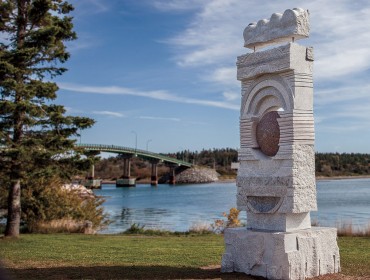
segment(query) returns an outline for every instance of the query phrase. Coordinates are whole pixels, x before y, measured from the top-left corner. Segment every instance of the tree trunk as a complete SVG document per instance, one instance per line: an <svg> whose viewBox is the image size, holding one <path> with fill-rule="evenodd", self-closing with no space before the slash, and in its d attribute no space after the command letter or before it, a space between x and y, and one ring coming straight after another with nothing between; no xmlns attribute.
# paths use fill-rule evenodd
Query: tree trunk
<svg viewBox="0 0 370 280"><path fill-rule="evenodd" d="M5 236L14 237L18 237L19 235L21 212L21 196L20 171L20 164L19 155L17 154L12 158L13 164L12 168L11 183L8 196L8 213ZM17 105L13 114L14 121L13 122L13 141L12 148L19 149L19 145L22 139L24 120L23 120L25 113L24 109L18 106L22 101L24 93L24 78L23 73L26 68L24 59L21 56L15 63L18 70L15 74L15 78L20 89L16 90L14 103ZM17 0L17 20L16 24L17 34L17 45L16 50L21 51L24 46L25 37L27 25L27 8L30 1L21 0Z"/></svg>
<svg viewBox="0 0 370 280"><path fill-rule="evenodd" d="M13 181L10 187L8 199L8 214L6 228L5 232L5 236L10 237L18 237L19 235L20 222L21 214L21 192L20 179Z"/></svg>

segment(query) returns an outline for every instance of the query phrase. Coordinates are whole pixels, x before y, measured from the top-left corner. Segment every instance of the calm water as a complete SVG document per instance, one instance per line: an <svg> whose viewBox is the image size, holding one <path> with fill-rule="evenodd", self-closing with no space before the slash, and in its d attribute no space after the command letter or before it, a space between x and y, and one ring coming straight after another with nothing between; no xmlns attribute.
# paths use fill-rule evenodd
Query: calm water
<svg viewBox="0 0 370 280"><path fill-rule="evenodd" d="M113 222L103 233L115 233L124 231L133 223L143 225L147 228L156 228L177 231L186 231L191 227L198 224L211 224L216 219L223 218L222 213L235 206L236 187L234 183L213 183L211 184L187 185L176 186L162 185L155 187L148 185L139 185L133 188L117 188L113 185L103 185L102 190L95 190L96 194L105 197L104 207ZM311 212L311 217L322 225L334 225L338 222L346 222L351 221L354 226L368 225L370 221L370 179L352 179L348 180L317 181L318 203L319 212ZM246 216L244 211L241 216L242 221L246 222Z"/></svg>

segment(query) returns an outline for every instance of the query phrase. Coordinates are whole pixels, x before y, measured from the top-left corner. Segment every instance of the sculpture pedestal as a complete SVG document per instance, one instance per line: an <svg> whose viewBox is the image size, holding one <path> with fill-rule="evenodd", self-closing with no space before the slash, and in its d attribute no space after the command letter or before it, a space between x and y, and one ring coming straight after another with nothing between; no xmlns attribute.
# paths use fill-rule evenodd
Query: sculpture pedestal
<svg viewBox="0 0 370 280"><path fill-rule="evenodd" d="M264 277L270 279L302 279L327 274L340 272L340 268L339 249L337 245L337 232L336 228L313 227L313 228L288 232L269 232L265 231L249 230L245 228L229 228L225 230L225 236L226 250L222 258L221 272L242 272L251 275Z"/></svg>

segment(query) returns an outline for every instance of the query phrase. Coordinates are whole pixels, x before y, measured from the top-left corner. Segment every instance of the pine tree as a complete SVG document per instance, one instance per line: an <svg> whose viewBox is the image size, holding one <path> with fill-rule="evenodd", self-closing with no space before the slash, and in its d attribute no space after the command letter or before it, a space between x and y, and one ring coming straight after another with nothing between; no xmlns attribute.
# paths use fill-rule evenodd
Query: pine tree
<svg viewBox="0 0 370 280"><path fill-rule="evenodd" d="M49 80L67 71L59 65L66 62L69 56L64 42L76 39L76 35L73 29L72 18L67 15L74 9L68 2L61 0L1 0L0 5L0 153L0 167L9 185L8 202L8 215L5 236L19 236L19 227L21 215L21 187L26 181L35 176L55 176L68 177L73 167L79 164L79 152L73 151L74 141L71 136L78 135L78 131L92 126L94 121L88 118L66 116L64 107L53 103L57 96L58 86Z"/></svg>

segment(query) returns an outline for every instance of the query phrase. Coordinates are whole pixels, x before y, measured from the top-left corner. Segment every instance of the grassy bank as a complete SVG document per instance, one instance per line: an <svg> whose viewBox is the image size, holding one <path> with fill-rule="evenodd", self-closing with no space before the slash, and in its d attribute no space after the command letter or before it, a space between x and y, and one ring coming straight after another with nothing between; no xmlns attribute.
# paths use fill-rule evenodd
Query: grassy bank
<svg viewBox="0 0 370 280"><path fill-rule="evenodd" d="M221 279L254 279L241 274L220 274L219 269L220 259L224 249L222 235L166 236L120 235L95 235L91 236L74 234L70 235L61 234L41 235L22 235L19 240L0 239L0 256L4 265L8 268L8 274L16 279L133 279ZM343 237L338 239L341 252L342 273L346 275L370 277L370 238L352 237ZM329 278L333 279L346 279L344 278Z"/></svg>

